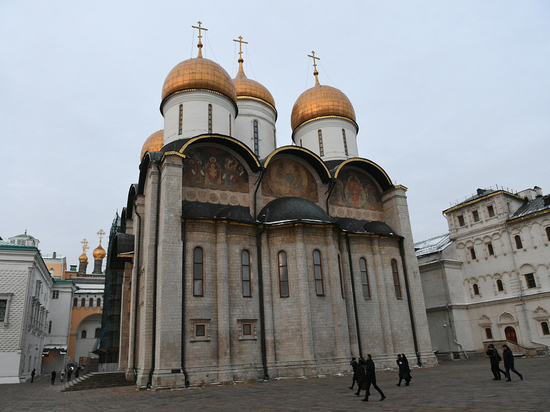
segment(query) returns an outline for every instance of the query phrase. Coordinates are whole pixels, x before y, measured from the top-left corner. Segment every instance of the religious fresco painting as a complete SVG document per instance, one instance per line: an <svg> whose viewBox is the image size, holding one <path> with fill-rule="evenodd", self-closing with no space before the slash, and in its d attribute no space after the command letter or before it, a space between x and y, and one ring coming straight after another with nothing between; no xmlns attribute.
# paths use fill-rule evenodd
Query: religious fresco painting
<svg viewBox="0 0 550 412"><path fill-rule="evenodd" d="M234 156L225 150L215 147L197 147L186 152L185 167L185 186L208 188L249 193L248 174L240 161Z"/></svg>
<svg viewBox="0 0 550 412"><path fill-rule="evenodd" d="M340 172L332 195L329 202L333 206L340 206L379 211L383 210L379 191L373 179L364 172L357 169L345 169Z"/></svg>
<svg viewBox="0 0 550 412"><path fill-rule="evenodd" d="M300 197L314 202L318 202L318 193L317 184L311 172L302 164L292 159L283 158L272 161L269 165L262 181L262 194L277 197Z"/></svg>

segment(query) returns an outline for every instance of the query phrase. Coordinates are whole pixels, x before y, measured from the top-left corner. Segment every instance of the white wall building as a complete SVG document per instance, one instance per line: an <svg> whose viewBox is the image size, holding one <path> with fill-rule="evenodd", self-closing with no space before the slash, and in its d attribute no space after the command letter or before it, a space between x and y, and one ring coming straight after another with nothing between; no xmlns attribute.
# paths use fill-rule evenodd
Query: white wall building
<svg viewBox="0 0 550 412"><path fill-rule="evenodd" d="M415 244L420 269L433 349L444 355L452 354L456 357L461 352L482 352L487 344L496 341L516 342L515 351L539 353L547 351L550 340L549 322L550 304L550 195L543 196L540 188L529 189L516 193L498 187L489 189L479 189L475 195L444 211L449 227L449 233L426 241Z"/></svg>

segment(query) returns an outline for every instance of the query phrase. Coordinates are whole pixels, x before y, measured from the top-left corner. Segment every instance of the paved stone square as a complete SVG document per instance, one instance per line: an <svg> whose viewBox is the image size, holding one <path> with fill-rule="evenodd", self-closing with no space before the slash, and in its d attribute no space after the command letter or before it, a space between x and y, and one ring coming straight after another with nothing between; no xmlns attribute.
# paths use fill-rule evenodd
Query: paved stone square
<svg viewBox="0 0 550 412"><path fill-rule="evenodd" d="M369 402L363 402L348 389L351 382L350 376L287 380L247 383L169 391L137 391L132 387L113 388L74 392L60 392L61 386L59 379L53 387L47 377L39 377L35 383L0 385L0 411L160 411L193 411L200 410L231 411L342 411L359 410L414 411L550 411L550 357L516 359L516 369L524 375L523 382L513 373L512 382L493 381L488 358L474 358L453 362L443 362L437 367L412 370L413 379L409 387L397 387L397 371L377 371L378 384L388 398L380 403L378 393L371 390L372 395Z"/></svg>

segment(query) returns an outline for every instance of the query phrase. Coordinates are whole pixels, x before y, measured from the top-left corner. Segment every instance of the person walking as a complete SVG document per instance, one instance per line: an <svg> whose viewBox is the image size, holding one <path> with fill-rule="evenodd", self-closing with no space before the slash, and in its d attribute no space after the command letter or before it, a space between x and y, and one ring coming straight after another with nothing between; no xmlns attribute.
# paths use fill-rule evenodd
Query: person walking
<svg viewBox="0 0 550 412"><path fill-rule="evenodd" d="M406 354L398 354L397 357L397 361L396 361L399 368L399 380L398 384L395 385L400 386L401 386L402 379L403 380L405 380L405 386L409 386L410 382L411 378L412 379L410 371L408 360L405 355Z"/></svg>
<svg viewBox="0 0 550 412"><path fill-rule="evenodd" d="M510 370L519 376L522 381L523 379L523 375L517 371L514 367L514 357L512 352L510 348L505 344L501 347L503 347L503 357L505 370L506 382L512 381L511 380Z"/></svg>
<svg viewBox="0 0 550 412"><path fill-rule="evenodd" d="M67 377L67 381L68 383L71 379L72 371L72 367L70 367L68 368Z"/></svg>
<svg viewBox="0 0 550 412"><path fill-rule="evenodd" d="M493 344L489 344L488 349L486 353L489 357L490 358L491 370L494 376L493 380L501 380L500 372L501 374L501 371L504 375L506 373L499 368L499 364L501 360L501 358L496 349L495 349Z"/></svg>
<svg viewBox="0 0 550 412"><path fill-rule="evenodd" d="M36 373L34 368L31 373L31 383L33 383L34 377Z"/></svg>
<svg viewBox="0 0 550 412"><path fill-rule="evenodd" d="M360 396L361 389L362 390L366 388L366 363L360 355L358 359L357 379L358 389L355 393L358 396Z"/></svg>
<svg viewBox="0 0 550 412"><path fill-rule="evenodd" d="M377 386L376 381L375 369L375 365L370 354L367 354L367 359L365 368L366 370L366 391L365 398L361 401L367 401L370 394L370 387L372 383L373 388L379 392L381 396L380 401L382 401L386 398L384 394L381 389Z"/></svg>
<svg viewBox="0 0 550 412"><path fill-rule="evenodd" d="M353 390L354 386L357 381L358 375L357 376L358 368L358 364L355 357L352 357L352 361L351 359L350 364L352 366L353 370L353 378L352 385L348 388L352 390Z"/></svg>
<svg viewBox="0 0 550 412"><path fill-rule="evenodd" d="M56 375L56 373L54 369L51 374L51 383L53 386L55 381Z"/></svg>
<svg viewBox="0 0 550 412"><path fill-rule="evenodd" d="M61 383L63 383L66 372L64 368L61 372L60 376L61 378Z"/></svg>

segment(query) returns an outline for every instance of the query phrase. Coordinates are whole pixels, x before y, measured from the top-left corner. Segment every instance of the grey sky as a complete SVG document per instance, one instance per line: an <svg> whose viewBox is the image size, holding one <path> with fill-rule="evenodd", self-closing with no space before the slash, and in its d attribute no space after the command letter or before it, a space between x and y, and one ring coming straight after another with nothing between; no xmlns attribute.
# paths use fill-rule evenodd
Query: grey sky
<svg viewBox="0 0 550 412"><path fill-rule="evenodd" d="M447 224L441 213L451 202L497 183L517 191L537 185L549 194L548 152L550 131L550 2L546 1L231 1L93 1L5 1L0 2L0 148L3 158L0 185L0 236L5 239L25 231L40 239L43 254L59 253L67 256L68 264L77 264L83 237L90 241L89 259L98 242L97 231L109 231L115 212L125 206L130 185L138 180L139 153L147 137L164 126L159 107L164 78L177 63L196 55L196 30L190 28L200 20L207 29L203 56L219 63L234 77L237 71L238 46L233 40L240 36L250 43L244 48L245 74L270 89L278 110L277 134L279 146L291 143L290 112L299 95L314 84L310 55L313 49L320 58L320 82L341 89L353 103L360 128L358 138L360 155L381 165L393 181L407 187L414 238L417 242L446 232Z"/></svg>

